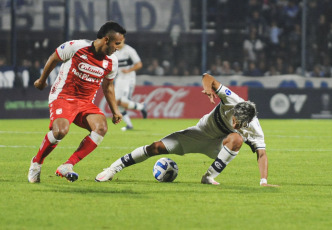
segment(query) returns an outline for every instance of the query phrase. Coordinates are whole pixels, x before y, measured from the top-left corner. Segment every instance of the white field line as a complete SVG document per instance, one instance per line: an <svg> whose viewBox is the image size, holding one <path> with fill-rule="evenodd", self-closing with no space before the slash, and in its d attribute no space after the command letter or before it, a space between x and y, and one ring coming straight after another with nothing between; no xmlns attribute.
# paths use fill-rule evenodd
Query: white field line
<svg viewBox="0 0 332 230"><path fill-rule="evenodd" d="M38 146L34 146L20 145L0 145L0 148L32 148L37 149L40 147ZM106 146L101 146L97 148L100 149L134 149L138 147L136 146L132 146L122 147L116 146L112 147ZM77 146L57 146L57 150L58 148L63 149L77 149Z"/></svg>
<svg viewBox="0 0 332 230"><path fill-rule="evenodd" d="M24 134L28 135L33 134L38 134L47 135L45 134L49 131L41 132L34 131L28 132L24 131L1 131L0 129L0 134ZM76 132L68 131L70 132L66 135L84 135L83 132ZM154 136L158 136L162 137L168 134L162 133L150 133L148 134ZM130 131L126 132L126 135L138 135L138 132L133 132ZM110 130L108 135L112 135L112 130L111 132Z"/></svg>
<svg viewBox="0 0 332 230"><path fill-rule="evenodd" d="M277 135L265 133L265 137L269 137L288 138L316 138L319 136L314 136L296 135L292 135L294 136L288 135ZM48 132L36 132L38 131L32 132L14 131L1 131L0 129L0 134L28 134L26 135L33 134L45 134ZM166 135L162 133L151 133L148 135L156 136L160 136L160 138L161 138ZM82 135L82 132L69 132L68 135L75 134L73 135L77 134ZM128 135L138 135L138 133L131 133L129 132L125 134ZM328 135L327 137L326 135L323 137L327 138L332 137ZM111 132L110 133L111 135Z"/></svg>
<svg viewBox="0 0 332 230"><path fill-rule="evenodd" d="M277 149L269 148L268 150L269 152L273 151L292 152L332 152L332 149L312 149L306 148L288 149ZM0 145L0 148L29 148L38 149L39 147L40 146L36 146L30 145L32 146L24 145ZM126 149L133 150L138 147L136 146L128 146L124 147L120 146L112 146L114 147L106 146L101 146L97 148L100 149ZM57 149L59 148L62 149L75 149L78 147L76 146L58 146Z"/></svg>

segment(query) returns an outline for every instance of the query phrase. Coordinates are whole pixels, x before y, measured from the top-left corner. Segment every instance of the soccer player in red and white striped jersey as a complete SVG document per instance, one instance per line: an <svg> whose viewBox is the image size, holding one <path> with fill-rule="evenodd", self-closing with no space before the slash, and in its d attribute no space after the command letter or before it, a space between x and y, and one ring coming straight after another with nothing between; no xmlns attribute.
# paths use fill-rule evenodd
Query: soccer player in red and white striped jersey
<svg viewBox="0 0 332 230"><path fill-rule="evenodd" d="M44 138L37 154L32 158L27 180L31 183L40 182L41 167L44 160L50 153L67 134L72 123L90 131L90 134L84 138L78 148L65 163L59 166L56 171L56 175L63 177L72 182L78 179L78 174L73 171L73 166L94 150L101 142L107 131L107 121L105 116L101 110L93 103L97 91L101 84L105 97L113 114L112 121L116 125L122 120L122 116L118 109L115 97L113 81L118 71L118 60L114 53L118 49L126 34L126 30L116 22L110 21L104 24L97 33L97 39L93 41L83 40L75 40L66 42L59 46L49 58L39 79L35 81L34 86L38 89L43 90L47 85L46 81L49 75L59 62L62 62L59 73L51 89L49 96L50 120L49 131Z"/></svg>

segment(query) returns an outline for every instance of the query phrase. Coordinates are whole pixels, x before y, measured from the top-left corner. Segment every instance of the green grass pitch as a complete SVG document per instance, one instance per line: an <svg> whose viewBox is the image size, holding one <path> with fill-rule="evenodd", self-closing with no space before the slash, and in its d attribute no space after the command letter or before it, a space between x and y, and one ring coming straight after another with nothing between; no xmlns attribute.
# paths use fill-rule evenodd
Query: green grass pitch
<svg viewBox="0 0 332 230"><path fill-rule="evenodd" d="M196 124L197 120L139 119L132 120L136 130L124 132L120 130L124 123L114 126L109 119L109 131L100 146L91 154L74 167L79 176L78 182L70 183L54 174L57 167L69 158L72 153L78 146L83 137L87 135L87 131L72 125L69 133L52 153L46 159L42 169L41 184L28 184L27 174L31 159L36 153L47 130L49 119L34 120L0 120L0 229L71 229L221 229L225 230L234 229L281 229L285 230L300 229L332 229L332 120L260 120L264 130L269 160L269 183L281 185L276 188L259 187L260 178L255 154L251 153L249 147L244 145L239 154L216 180L220 182L221 186L204 185L200 184L201 176L214 160L200 154L190 154L185 156L169 155L179 166L179 175L173 183L159 183L152 177L152 169L157 157L151 158L144 162L125 169L114 177L114 181L97 184L94 180L95 176L119 157L132 151L137 147L151 143L170 133Z"/></svg>

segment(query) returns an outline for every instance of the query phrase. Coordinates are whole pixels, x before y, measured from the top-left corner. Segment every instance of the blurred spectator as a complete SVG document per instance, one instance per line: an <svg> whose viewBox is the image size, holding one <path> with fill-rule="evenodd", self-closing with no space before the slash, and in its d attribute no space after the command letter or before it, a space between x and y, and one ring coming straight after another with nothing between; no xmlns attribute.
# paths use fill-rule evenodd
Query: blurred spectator
<svg viewBox="0 0 332 230"><path fill-rule="evenodd" d="M292 64L288 64L288 65L286 69L286 73L284 74L296 74L294 66Z"/></svg>
<svg viewBox="0 0 332 230"><path fill-rule="evenodd" d="M159 65L159 62L157 58L153 58L151 61L150 65L148 65L147 70L147 74L151 75L155 75L160 76L164 75L164 71L163 67Z"/></svg>
<svg viewBox="0 0 332 230"><path fill-rule="evenodd" d="M264 36L266 32L266 29L267 25L265 20L262 16L261 18L260 11L258 10L253 10L255 11L251 12L251 18L250 16L247 20L247 27L250 28L255 28L258 36Z"/></svg>
<svg viewBox="0 0 332 230"><path fill-rule="evenodd" d="M240 62L234 62L233 65L233 74L235 75L239 75L239 76L243 75L243 72L239 63Z"/></svg>
<svg viewBox="0 0 332 230"><path fill-rule="evenodd" d="M189 74L189 70L188 72L189 67L188 69L187 64L185 60L181 60L179 61L177 67L178 65L179 75L184 76L190 75Z"/></svg>
<svg viewBox="0 0 332 230"><path fill-rule="evenodd" d="M277 57L276 62L276 70L281 74L285 74L286 70L286 69L284 61L281 57Z"/></svg>
<svg viewBox="0 0 332 230"><path fill-rule="evenodd" d="M274 65L270 65L269 70L264 73L264 76L272 76L279 75L281 74L277 71L275 66Z"/></svg>
<svg viewBox="0 0 332 230"><path fill-rule="evenodd" d="M29 82L29 86L34 86L34 82L40 77L41 73L41 67L42 69L40 61L37 59L35 60L34 60L32 65L29 69L29 75L30 77Z"/></svg>
<svg viewBox="0 0 332 230"><path fill-rule="evenodd" d="M273 20L269 29L269 54L270 58L275 58L280 48L280 45L279 38L282 32L282 29L278 27L277 22L274 20Z"/></svg>
<svg viewBox="0 0 332 230"><path fill-rule="evenodd" d="M175 66L172 68L171 75L174 76L179 76L180 74L179 75L179 70L177 66Z"/></svg>
<svg viewBox="0 0 332 230"><path fill-rule="evenodd" d="M248 12L250 13L255 11L259 11L261 10L261 6L259 2L257 1L259 0L249 0L248 7Z"/></svg>
<svg viewBox="0 0 332 230"><path fill-rule="evenodd" d="M191 75L196 76L200 76L201 74L201 73L200 69L196 66L194 66L192 70Z"/></svg>
<svg viewBox="0 0 332 230"><path fill-rule="evenodd" d="M324 77L324 73L320 65L318 64L315 65L313 70L310 74L311 77Z"/></svg>
<svg viewBox="0 0 332 230"><path fill-rule="evenodd" d="M259 52L263 51L264 47L264 43L257 37L257 32L255 28L251 28L249 38L245 39L243 43L244 57L245 65L247 65L249 61L250 62L255 62L257 58L256 58Z"/></svg>
<svg viewBox="0 0 332 230"><path fill-rule="evenodd" d="M253 61L249 63L248 68L244 73L243 75L246 76L263 76L263 75L260 69L256 67L255 61L254 63Z"/></svg>
<svg viewBox="0 0 332 230"><path fill-rule="evenodd" d="M324 77L328 77L328 78L332 77L332 71L331 73L332 69L331 60L329 56L325 55L323 58L323 63L321 67L323 72L324 72Z"/></svg>
<svg viewBox="0 0 332 230"><path fill-rule="evenodd" d="M223 68L222 64L222 60L220 56L219 55L215 58L216 70L216 71L219 76L222 72L222 68Z"/></svg>
<svg viewBox="0 0 332 230"><path fill-rule="evenodd" d="M332 60L332 23L331 21L329 28L329 32L327 36L328 54L331 60Z"/></svg>
<svg viewBox="0 0 332 230"><path fill-rule="evenodd" d="M5 67L7 64L6 58L4 56L0 55L0 70L1 72L1 68Z"/></svg>
<svg viewBox="0 0 332 230"><path fill-rule="evenodd" d="M267 70L266 63L265 59L260 59L259 63L258 64L258 68L261 72L262 74L266 72Z"/></svg>
<svg viewBox="0 0 332 230"><path fill-rule="evenodd" d="M285 28L285 33L287 34L291 31L294 26L298 21L299 9L298 5L297 5L295 0L289 0L286 6L284 7L283 12Z"/></svg>
<svg viewBox="0 0 332 230"><path fill-rule="evenodd" d="M323 14L322 13L319 17L319 21L317 27L317 37L316 41L318 52L319 54L323 54L326 52L327 48L328 39L329 27L328 23L326 21L326 16Z"/></svg>
<svg viewBox="0 0 332 230"><path fill-rule="evenodd" d="M164 70L164 75L167 76L171 75L171 65L169 61L165 60L162 62L162 66Z"/></svg>
<svg viewBox="0 0 332 230"><path fill-rule="evenodd" d="M231 68L229 61L223 61L223 63L221 73L222 76L229 76L234 74L234 72Z"/></svg>
<svg viewBox="0 0 332 230"><path fill-rule="evenodd" d="M217 76L221 74L219 73L221 72L217 71L217 65L215 63L211 63L213 64L210 64L209 70L206 72L209 73L211 75Z"/></svg>

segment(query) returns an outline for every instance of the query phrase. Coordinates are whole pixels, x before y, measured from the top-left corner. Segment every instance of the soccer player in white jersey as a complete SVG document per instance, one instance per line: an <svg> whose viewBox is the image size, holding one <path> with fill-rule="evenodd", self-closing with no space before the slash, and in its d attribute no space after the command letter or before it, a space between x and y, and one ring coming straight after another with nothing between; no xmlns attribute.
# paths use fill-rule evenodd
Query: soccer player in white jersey
<svg viewBox="0 0 332 230"><path fill-rule="evenodd" d="M118 60L114 53L118 49L126 34L126 30L116 22L109 21L104 24L97 33L97 39L93 41L83 40L75 40L66 42L59 46L49 58L39 79L34 82L34 86L39 90L43 90L47 85L46 81L49 75L59 62L62 62L59 73L50 91L49 98L50 118L49 131L44 138L37 154L32 159L28 174L28 182L33 183L40 182L41 168L44 160L50 153L67 134L71 123L88 130L91 133L83 139L78 148L65 163L59 166L56 171L56 175L63 177L72 182L78 179L78 174L73 171L73 166L94 150L101 142L107 131L107 121L105 116L101 110L93 103L97 90L102 86L104 95L113 114L112 121L116 125L122 120L122 116L117 106L115 97L113 81L117 73L118 67Z"/></svg>
<svg viewBox="0 0 332 230"><path fill-rule="evenodd" d="M147 118L147 112L144 103L139 103L131 100L135 87L136 81L136 71L142 68L143 65L139 56L136 50L127 44L125 44L125 39L120 43L119 50L114 54L117 56L119 63L119 69L118 74L115 81L115 96L116 96L119 109L123 116L123 120L127 125L121 129L124 131L133 129L133 125L131 121L130 117L126 110L128 109L133 110L137 110L141 111L143 118Z"/></svg>
<svg viewBox="0 0 332 230"><path fill-rule="evenodd" d="M122 157L117 160L102 172L97 175L95 181L107 181L112 179L116 173L129 166L143 161L150 157L162 154L172 154L183 155L187 153L202 153L215 160L201 179L201 183L206 184L220 185L215 179L238 154L241 147L244 142L250 146L253 152L257 154L258 167L260 172L260 186L276 186L267 183L268 171L268 161L265 148L264 135L256 115L256 109L255 104L249 101L245 101L225 86L220 83L212 76L208 74L204 74L202 80L203 88L202 92L208 96L211 103L215 104L214 99L220 97L220 102L210 113L203 116L195 126L171 134L147 146L140 147Z"/></svg>

